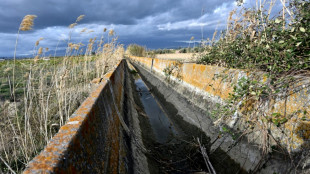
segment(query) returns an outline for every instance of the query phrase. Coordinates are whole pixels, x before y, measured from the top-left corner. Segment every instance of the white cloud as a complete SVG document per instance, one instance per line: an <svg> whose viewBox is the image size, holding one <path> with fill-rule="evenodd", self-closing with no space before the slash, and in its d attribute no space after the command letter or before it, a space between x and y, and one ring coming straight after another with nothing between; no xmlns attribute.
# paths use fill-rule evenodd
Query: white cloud
<svg viewBox="0 0 310 174"><path fill-rule="evenodd" d="M157 25L158 30L167 31L185 29L192 29L199 28L203 27L209 29L215 29L216 27L223 28L226 24L226 20L229 13L232 9L236 7L235 2L230 2L232 3L224 3L213 11L213 13L208 13L196 19L184 20L185 21L173 22L174 23L169 22L162 24Z"/></svg>
<svg viewBox="0 0 310 174"><path fill-rule="evenodd" d="M190 44L197 43L201 43L201 40L186 40L188 41L182 40L178 40L180 41L176 41L174 42L178 42Z"/></svg>

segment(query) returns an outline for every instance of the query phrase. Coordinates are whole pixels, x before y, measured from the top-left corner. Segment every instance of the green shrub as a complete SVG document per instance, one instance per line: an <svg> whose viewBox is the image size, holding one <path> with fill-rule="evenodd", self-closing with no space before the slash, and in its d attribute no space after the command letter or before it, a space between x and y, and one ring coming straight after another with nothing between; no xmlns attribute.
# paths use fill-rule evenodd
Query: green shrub
<svg viewBox="0 0 310 174"><path fill-rule="evenodd" d="M200 62L206 64L216 64L230 68L253 69L262 70L268 72L273 75L278 76L285 74L298 73L309 70L310 60L310 5L309 1L295 0L286 8L290 10L283 19L282 13L272 19L269 19L268 9L262 12L244 8L234 20L232 17L237 12L233 11L228 22L228 30L222 32L222 37L217 41L206 47L208 53L203 56L202 57Z"/></svg>
<svg viewBox="0 0 310 174"><path fill-rule="evenodd" d="M137 56L142 57L146 55L146 48L143 46L142 46L135 44L130 44L127 48L127 52L128 50L129 54L133 56Z"/></svg>
<svg viewBox="0 0 310 174"><path fill-rule="evenodd" d="M171 49L158 49L153 51L155 52L153 53L158 54L170 54L175 53L175 50Z"/></svg>

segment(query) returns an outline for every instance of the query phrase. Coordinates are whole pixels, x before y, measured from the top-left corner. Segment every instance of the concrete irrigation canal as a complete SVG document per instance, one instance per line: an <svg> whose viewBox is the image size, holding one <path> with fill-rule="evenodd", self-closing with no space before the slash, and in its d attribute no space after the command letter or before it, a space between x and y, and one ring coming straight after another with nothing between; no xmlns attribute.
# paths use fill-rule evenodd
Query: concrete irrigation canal
<svg viewBox="0 0 310 174"><path fill-rule="evenodd" d="M180 62L176 61L137 57L129 57L118 64L114 71L100 78L96 88L46 146L44 150L29 163L24 173L141 173L145 174L170 173L282 173L306 171L310 168L309 161L297 160L309 150L309 115L306 116L306 121L301 123L290 120L285 124L285 129L278 131L277 126L271 127L273 137L276 141L271 145L275 150L263 156L262 150L261 129L248 134L240 135L240 123L237 113L218 124L219 120L215 118L211 112L217 105L224 105L225 100L233 90L233 85L244 77L248 77L252 75L239 70L227 70L219 67ZM280 98L271 105L266 106L266 112L291 113L298 109L309 110L309 86L304 86L285 98ZM267 80L262 74L258 80L263 82ZM277 150L278 145L286 150ZM226 78L215 78L224 74ZM308 84L308 81L299 83Z"/></svg>

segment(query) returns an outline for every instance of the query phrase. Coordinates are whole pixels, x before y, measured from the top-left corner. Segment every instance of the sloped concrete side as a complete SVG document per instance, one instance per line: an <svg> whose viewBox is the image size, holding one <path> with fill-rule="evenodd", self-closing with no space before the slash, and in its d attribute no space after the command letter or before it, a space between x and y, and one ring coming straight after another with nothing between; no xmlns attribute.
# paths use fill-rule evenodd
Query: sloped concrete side
<svg viewBox="0 0 310 174"><path fill-rule="evenodd" d="M237 84L242 77L246 78L256 75L256 80L265 83L268 79L264 73L256 74L234 69L226 69L221 67L202 65L191 63L181 63L177 61L156 59L139 57L129 57L130 61L141 71L146 81L158 89L165 99L171 102L177 107L182 104L179 102L182 97L196 107L202 110L204 113L200 118L199 114L189 115L191 114L183 114L183 119L197 126L200 126L203 130L211 139L214 143L211 148L221 147L225 151L242 166L246 170L250 172L258 168L269 166L265 169L260 169L264 174L266 171L285 172L294 167L289 158L285 159L280 156L269 156L268 158L262 159L260 155L261 153L259 147L260 140L257 138L257 134L262 134L259 130L254 134L249 134L248 138L252 139L255 144L249 144L247 138L236 145L236 141L231 137L218 137L221 127L214 126L215 121L211 116L210 112L214 109L216 103L224 104L226 100L233 91L233 87ZM300 152L305 152L309 143L309 138L307 138L309 131L310 116L297 113L284 125L285 129L281 131L274 125L270 125L270 130L272 130L272 135L289 151L293 153ZM310 100L309 81L305 80L289 88L292 95L284 97L280 95L276 101L267 103L265 108L266 113L294 114L298 110L304 110L310 113ZM237 116L225 122L233 129L238 122L238 116ZM187 104L182 106L179 109L178 113L185 113ZM170 89L174 89L175 95ZM300 119L303 115L304 119ZM305 125L302 127L298 125Z"/></svg>
<svg viewBox="0 0 310 174"><path fill-rule="evenodd" d="M145 68L134 63L133 63L138 71L140 75L147 84L158 98L161 102L168 106L169 105L174 107L173 109L168 107L165 111L171 116L176 118L174 119L182 119L187 122L201 129L210 139L212 145L209 150L215 152L219 147L222 152L226 152L232 159L240 165L240 167L249 172L257 166L260 161L260 152L255 145L251 145L245 142L239 144L243 144L242 149L241 146L236 146L230 150L230 146L234 145L234 140L229 136L224 136L220 137L220 130L218 127L214 126L212 120L206 111L198 107L192 102L179 93L182 91L189 94L191 93L190 91L180 85L174 84L172 85L168 83L164 79L157 76L152 73ZM229 168L229 164L222 164ZM172 112L175 108L177 110ZM199 101L203 103L203 100Z"/></svg>
<svg viewBox="0 0 310 174"><path fill-rule="evenodd" d="M122 60L114 71L106 75L98 86L83 103L70 118L65 125L61 127L59 131L47 145L43 151L30 162L24 172L25 174L32 173L133 173L138 169L148 172L147 166L142 166L137 162L145 157L143 153L137 153L137 141L142 141L138 134L140 130L136 128L137 131L131 131L131 126L136 127L135 112L134 104L132 102L131 86L128 77L128 71L126 61ZM139 166L134 168L133 166Z"/></svg>
<svg viewBox="0 0 310 174"><path fill-rule="evenodd" d="M128 117L129 121L129 128L131 132L131 143L132 163L133 173L140 174L150 174L147 159L145 155L147 152L146 148L143 143L142 136L142 130L141 132L139 117L134 100L133 94L133 90L135 90L132 77L128 70L132 70L131 69L129 64L126 65L130 68L125 70L127 70L127 74L125 77L126 79L126 85L125 89L128 89L125 93L125 98L127 98L128 96L127 103L128 109L124 109L125 115L129 113L130 117Z"/></svg>
<svg viewBox="0 0 310 174"><path fill-rule="evenodd" d="M259 81L263 83L269 80L266 74L262 73L257 74L235 69L228 69L221 67L189 63L182 63L172 60L155 59L149 58L137 57L131 56L130 60L140 65L162 77L171 80L175 83L180 84L191 91L191 95L186 95L186 93L181 93L184 95L202 109L208 110L213 107L212 103L222 103L228 98L230 93L233 93L233 87L239 82L242 77L246 78L255 77L257 81ZM278 113L282 115L290 115L292 116L284 125L286 131L285 134L278 133L274 135L279 139L281 143L293 152L296 152L302 149L305 145L309 147L310 123L310 79L305 79L293 84L286 89L288 93L284 95L281 91L275 101L267 101L266 114ZM276 127L274 126L270 129L278 132ZM206 102L199 102L202 98Z"/></svg>

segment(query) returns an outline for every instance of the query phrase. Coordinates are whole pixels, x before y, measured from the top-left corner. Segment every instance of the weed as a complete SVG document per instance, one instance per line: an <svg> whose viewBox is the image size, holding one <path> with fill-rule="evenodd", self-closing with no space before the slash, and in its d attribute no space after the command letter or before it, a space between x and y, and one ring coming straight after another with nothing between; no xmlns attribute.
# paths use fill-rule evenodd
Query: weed
<svg viewBox="0 0 310 174"><path fill-rule="evenodd" d="M178 81L181 81L182 79L182 63L180 61L176 61L174 62L165 68L164 69L163 71L165 75L167 80L170 81L170 79L173 75Z"/></svg>

